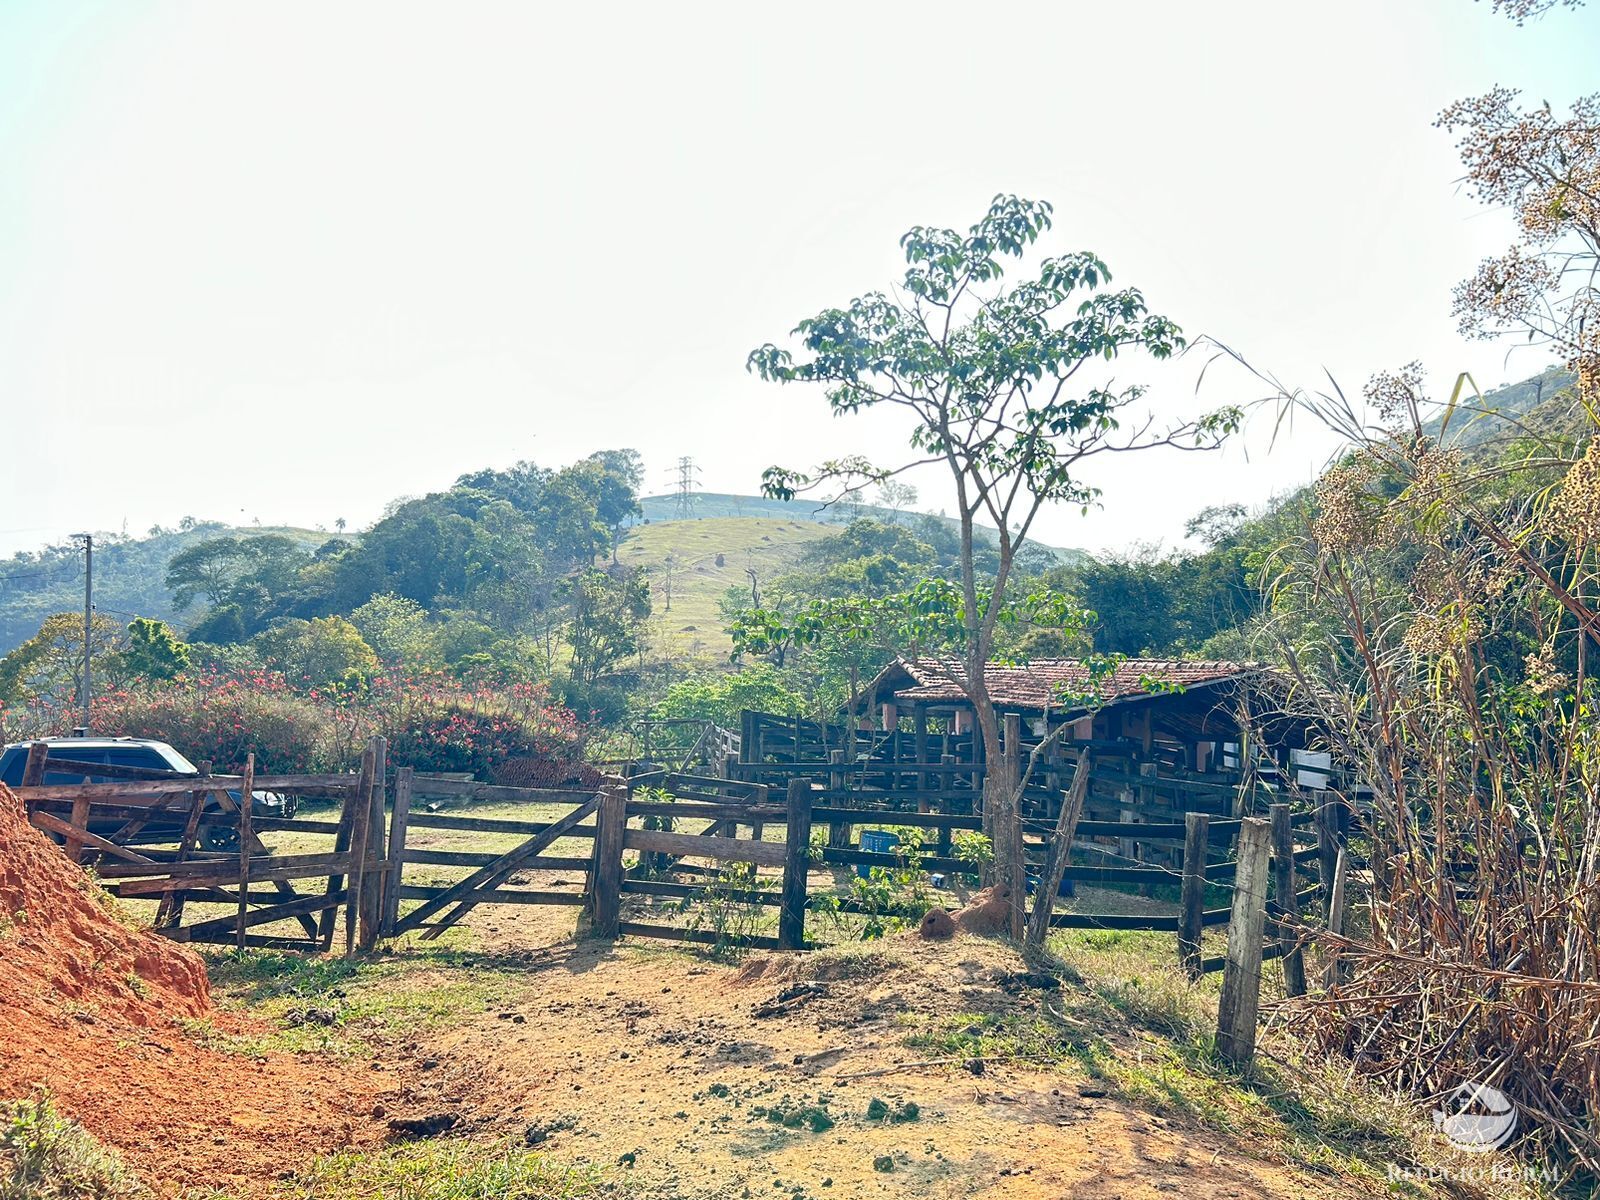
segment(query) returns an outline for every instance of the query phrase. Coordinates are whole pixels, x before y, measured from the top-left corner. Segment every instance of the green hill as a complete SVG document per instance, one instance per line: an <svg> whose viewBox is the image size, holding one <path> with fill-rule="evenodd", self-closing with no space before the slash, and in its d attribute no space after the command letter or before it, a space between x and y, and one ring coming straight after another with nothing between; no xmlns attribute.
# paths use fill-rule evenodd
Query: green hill
<svg viewBox="0 0 1600 1200"><path fill-rule="evenodd" d="M184 530L163 530L141 539L111 534L95 534L94 596L97 612L124 621L140 616L183 623L175 612L164 582L168 561L188 546L223 536L252 536L271 533L284 534L311 548L340 535L294 527L234 527L208 521ZM0 564L0 655L34 636L45 616L64 611L81 611L83 603L83 555L80 545L71 543L19 554Z"/></svg>
<svg viewBox="0 0 1600 1200"><path fill-rule="evenodd" d="M862 517L914 527L918 522L934 521L956 530L959 522L947 516L897 510L869 503L843 503L827 506L814 499L780 500L756 496L715 493L694 493L690 498L690 520L765 518L793 525L799 523L843 525ZM658 495L640 498L644 524L684 521L677 495ZM1054 552L1060 565L1073 565L1089 560L1085 551L1069 548L1043 547Z"/></svg>
<svg viewBox="0 0 1600 1200"><path fill-rule="evenodd" d="M617 554L623 564L649 570L653 604L652 657L725 661L732 647L724 628L719 604L729 587L749 588L752 569L763 586L796 565L806 545L832 533L830 525L811 520L762 516L710 516L693 520L652 521L629 529ZM669 558L672 564L670 610L667 595Z"/></svg>

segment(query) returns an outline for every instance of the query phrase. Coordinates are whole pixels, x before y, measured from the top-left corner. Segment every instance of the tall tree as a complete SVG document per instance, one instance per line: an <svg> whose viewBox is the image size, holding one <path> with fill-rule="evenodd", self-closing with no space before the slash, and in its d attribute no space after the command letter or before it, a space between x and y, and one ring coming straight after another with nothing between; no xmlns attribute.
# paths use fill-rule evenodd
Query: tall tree
<svg viewBox="0 0 1600 1200"><path fill-rule="evenodd" d="M956 637L948 672L971 701L989 762L983 802L1009 844L997 847L999 876L1020 903L1022 884L1016 798L1021 776L1020 747L1002 745L1000 721L985 679L1010 596L1014 564L1040 513L1051 504L1091 505L1098 492L1080 478L1079 466L1093 457L1163 446L1211 448L1238 427L1240 411L1233 407L1161 430L1146 416L1123 428L1123 419L1146 389L1096 380L1088 368L1134 351L1165 360L1185 345L1176 323L1150 311L1137 289L1109 290L1110 272L1098 257L1086 250L1044 259L1033 275L1008 286L1002 282L1008 259L1020 259L1052 223L1050 204L1002 194L968 231L917 226L900 240L908 267L896 291L868 293L799 322L800 356L769 343L750 353L749 368L769 382L822 383L831 412L843 416L881 407L898 409L908 417L912 459L886 469L852 455L808 471L772 466L762 476L765 494L786 499L805 491L832 487L837 500L919 466L943 465L954 487L960 532L959 586L944 595ZM992 574L979 567L982 525L993 531L997 552Z"/></svg>

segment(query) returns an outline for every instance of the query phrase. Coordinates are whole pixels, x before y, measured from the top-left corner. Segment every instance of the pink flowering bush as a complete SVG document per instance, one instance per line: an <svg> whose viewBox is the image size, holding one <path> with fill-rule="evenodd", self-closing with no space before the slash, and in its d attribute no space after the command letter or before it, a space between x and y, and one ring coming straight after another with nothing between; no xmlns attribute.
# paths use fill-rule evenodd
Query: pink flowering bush
<svg viewBox="0 0 1600 1200"><path fill-rule="evenodd" d="M168 683L104 692L93 701L94 732L167 741L197 764L208 762L218 771L234 771L254 751L258 770L275 773L343 771L353 768L369 736L387 737L391 769L409 765L420 772L470 772L479 779L498 780L510 763L512 774L531 778L571 774L570 764L581 758L586 732L571 711L553 699L543 684L468 685L446 675L375 679L367 689L296 690L277 672L259 669L240 672L209 670L188 673ZM8 741L44 734L65 734L82 719L75 708L36 707L0 711Z"/></svg>

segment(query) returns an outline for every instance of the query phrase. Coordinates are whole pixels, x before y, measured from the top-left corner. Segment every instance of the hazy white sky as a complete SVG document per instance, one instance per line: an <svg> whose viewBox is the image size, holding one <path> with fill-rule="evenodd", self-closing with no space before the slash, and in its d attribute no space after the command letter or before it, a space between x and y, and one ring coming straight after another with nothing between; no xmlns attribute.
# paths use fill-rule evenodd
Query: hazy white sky
<svg viewBox="0 0 1600 1200"><path fill-rule="evenodd" d="M0 474L0 552L32 547L82 528L140 530L184 517L362 526L393 497L441 488L463 471L527 457L555 465L603 447L633 446L646 455L649 491L664 491L676 456L694 455L708 490L755 492L761 468L859 451L888 462L904 444L894 420L829 420L820 395L763 385L744 373L745 353L809 313L896 277L898 235L911 223L970 224L998 190L1053 200L1058 218L1048 251L1091 247L1190 333L1218 336L1292 383L1319 384L1324 366L1354 392L1371 371L1421 357L1441 390L1464 368L1486 387L1536 372L1545 359L1457 339L1449 315L1449 287L1509 240L1509 223L1462 195L1451 140L1430 123L1445 103L1502 82L1559 105L1600 85L1600 4L1518 28L1472 0L1390 0L1386 3L933 3L681 4L165 3L0 0L0 408L9 443ZM1047 542L1101 548L1175 537L1194 510L1225 499L1255 503L1310 476L1330 448L1304 429L1266 455L1264 434L1220 456L1123 458L1102 475L1104 512L1053 514L1038 530ZM1158 382L1158 407L1173 414L1255 395L1236 375L1211 379L1196 402L1196 359L1158 373L1130 360L1118 377ZM914 480L933 509L944 491L932 474Z"/></svg>

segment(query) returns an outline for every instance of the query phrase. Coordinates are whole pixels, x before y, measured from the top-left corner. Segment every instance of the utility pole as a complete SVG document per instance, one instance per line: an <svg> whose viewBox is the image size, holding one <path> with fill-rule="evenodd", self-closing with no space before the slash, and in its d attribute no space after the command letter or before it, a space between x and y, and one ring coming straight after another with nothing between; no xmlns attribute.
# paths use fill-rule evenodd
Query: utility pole
<svg viewBox="0 0 1600 1200"><path fill-rule="evenodd" d="M81 690L82 725L86 734L91 728L92 678L91 674L92 618L93 605L92 594L92 533L80 533L72 536L83 539L85 560L85 581L83 659Z"/></svg>

